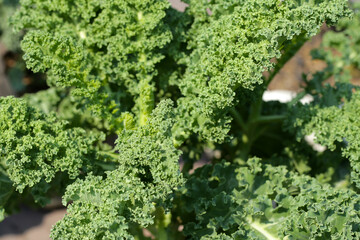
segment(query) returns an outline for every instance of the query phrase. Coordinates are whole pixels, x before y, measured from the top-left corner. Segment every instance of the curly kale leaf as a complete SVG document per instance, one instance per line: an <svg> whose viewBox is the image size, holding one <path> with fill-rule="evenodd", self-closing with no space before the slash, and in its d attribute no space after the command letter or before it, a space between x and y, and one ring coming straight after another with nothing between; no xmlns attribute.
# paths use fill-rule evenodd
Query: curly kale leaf
<svg viewBox="0 0 360 240"><path fill-rule="evenodd" d="M273 240L282 239L359 239L360 221L359 209L360 198L356 193L348 190L340 191L335 190L328 185L324 185L305 175L300 176L291 172L287 171L285 167L275 167L268 165L264 165L257 159L250 159L247 166L241 167L228 163L220 163L213 166L207 165L195 171L194 175L188 180L182 194L183 205L182 214L182 219L185 223L184 233L193 239L269 239ZM195 220L187 220L189 216L195 216ZM189 213L187 217L184 210Z"/></svg>
<svg viewBox="0 0 360 240"><path fill-rule="evenodd" d="M69 186L63 200L64 205L71 201L67 214L64 219L57 223L52 231L52 238L80 239L87 235L87 239L134 239L130 234L137 227L145 227L153 223L153 212L156 205L166 207L172 192L183 182L179 169L178 159L181 153L173 146L173 139L170 131L174 120L172 105L168 100L159 104L150 117L147 124L137 129L124 131L119 137L117 142L118 158L120 165L118 169L107 173L105 178L90 175L83 180L79 180Z"/></svg>
<svg viewBox="0 0 360 240"><path fill-rule="evenodd" d="M49 89L40 91L30 94L25 94L22 98L31 106L40 110L45 114L56 113L57 118L62 120L66 120L68 128L80 127L86 130L99 131L99 130L107 134L112 134L108 132L110 131L109 122L102 118L94 116L89 110L83 108L84 102L80 97L75 97L71 95L71 90L65 90L57 88L49 88Z"/></svg>
<svg viewBox="0 0 360 240"><path fill-rule="evenodd" d="M222 141L225 137L229 127L229 119L223 116L235 104L237 98L235 92L238 88L253 89L258 85L264 83L263 71L272 69L275 65L272 59L276 58L281 66L308 38L316 34L324 22L333 24L341 17L350 13L346 10L347 1L341 0L311 1L294 1L262 0L258 1L248 0L241 1L189 1L190 5L188 13L194 17L194 22L189 32L189 47L193 52L184 61L187 65L186 70L178 85L184 97L178 100L178 108L180 119L187 119L178 123L185 125L178 128L194 132L209 140ZM179 138L187 136L187 132L179 132ZM208 15L206 8L213 13Z"/></svg>
<svg viewBox="0 0 360 240"><path fill-rule="evenodd" d="M340 145L343 156L349 159L352 170L351 175L351 179L359 189L360 185L360 143L358 137L360 127L357 123L357 119L360 113L360 94L357 92L352 95L351 100L345 100L341 105L325 107L322 108L317 105L310 105L294 108L298 110L293 112L293 118L288 122L289 127L296 131L298 135L298 138L314 133L316 137L315 141L318 143L327 147L334 152L340 142Z"/></svg>
<svg viewBox="0 0 360 240"><path fill-rule="evenodd" d="M61 87L76 86L75 94L85 97L89 102L88 106L95 112L103 114L114 120L120 114L119 110L129 112L135 103L135 99L141 94L142 89L139 85L143 81L149 83L157 73L155 66L165 56L159 51L172 39L172 34L163 21L166 14L165 10L169 7L168 1L164 0L157 1L153 0L131 0L125 1L115 0L103 1L91 0L50 2L45 0L26 0L21 2L21 9L11 18L16 30L24 29L28 30L22 45L27 66L33 70L47 72L51 84ZM154 88L154 83L149 84Z"/></svg>
<svg viewBox="0 0 360 240"><path fill-rule="evenodd" d="M14 185L19 192L23 191L25 187L33 187L44 181L50 183L55 177L58 172L66 172L71 179L76 178L82 172L87 172L91 168L91 163L97 158L95 150L93 146L97 141L102 140L102 135L89 134L85 130L78 128L67 128L67 122L58 120L53 114L46 115L33 107L27 105L25 101L11 97L0 98L0 151L1 161Z"/></svg>

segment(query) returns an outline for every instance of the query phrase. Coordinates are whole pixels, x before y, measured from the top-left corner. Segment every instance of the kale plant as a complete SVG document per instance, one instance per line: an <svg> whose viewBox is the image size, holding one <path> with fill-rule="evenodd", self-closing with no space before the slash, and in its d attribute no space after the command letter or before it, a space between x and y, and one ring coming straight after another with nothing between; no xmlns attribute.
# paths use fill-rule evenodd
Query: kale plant
<svg viewBox="0 0 360 240"><path fill-rule="evenodd" d="M55 196L61 196L68 213L53 227L50 238L55 239L300 239L360 239L360 146L358 142L360 98L357 87L346 81L331 67L307 77L305 90L289 103L263 102L262 95L276 74L306 41L319 32L323 23L343 27L340 43L347 42L352 46L341 52L341 58L354 60L358 53L358 31L352 29L352 21L358 21L359 16L350 9L346 0L189 0L185 13L171 9L168 0L20 0L21 6L10 20L16 30L25 33L21 46L27 67L33 71L46 73L49 89L20 98L8 97L0 98L0 219L14 212L19 203L26 201L43 207ZM317 142L326 147L325 151L315 151L305 138L314 132ZM313 54L322 59L330 59L325 46ZM314 102L304 105L299 101L306 93L314 96ZM335 75L336 85L325 85L324 81ZM194 171L201 161L206 163Z"/></svg>

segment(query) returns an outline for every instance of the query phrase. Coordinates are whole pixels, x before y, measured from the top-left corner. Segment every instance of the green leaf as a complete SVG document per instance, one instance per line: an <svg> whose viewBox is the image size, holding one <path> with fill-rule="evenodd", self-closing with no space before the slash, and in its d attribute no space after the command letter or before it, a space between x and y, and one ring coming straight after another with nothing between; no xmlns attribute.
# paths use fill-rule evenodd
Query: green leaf
<svg viewBox="0 0 360 240"><path fill-rule="evenodd" d="M359 235L359 229L360 217L358 213L359 209L360 198L355 192L347 190L336 190L325 184L321 184L308 176L300 175L287 171L283 166L275 167L262 164L259 159L250 159L247 166L242 167L232 164L223 162L212 166L208 165L196 170L186 183L186 187L181 191L182 209L178 209L185 224L184 233L193 239L267 239L271 240L288 239L357 239ZM196 217L188 222L186 212Z"/></svg>

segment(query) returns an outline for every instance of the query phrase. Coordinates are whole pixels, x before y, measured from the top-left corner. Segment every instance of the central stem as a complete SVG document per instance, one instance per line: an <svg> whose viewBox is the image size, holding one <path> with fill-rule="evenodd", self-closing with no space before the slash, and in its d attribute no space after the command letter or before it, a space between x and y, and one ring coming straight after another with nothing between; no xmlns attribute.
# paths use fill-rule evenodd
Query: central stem
<svg viewBox="0 0 360 240"><path fill-rule="evenodd" d="M142 126L146 124L149 117L150 117L151 113L154 108L154 87L151 83L150 85L150 80L149 78L145 78L139 82L139 98L137 99L137 103L139 110L139 125Z"/></svg>

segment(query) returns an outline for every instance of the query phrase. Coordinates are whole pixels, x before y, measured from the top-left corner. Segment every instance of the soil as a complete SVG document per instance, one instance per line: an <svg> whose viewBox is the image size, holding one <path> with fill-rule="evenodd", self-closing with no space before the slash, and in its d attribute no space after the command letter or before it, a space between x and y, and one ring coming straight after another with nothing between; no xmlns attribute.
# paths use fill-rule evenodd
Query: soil
<svg viewBox="0 0 360 240"><path fill-rule="evenodd" d="M48 240L52 226L65 215L66 211L65 209L59 209L51 211L39 211L23 208L20 213L10 216L0 223L0 239L3 240Z"/></svg>
<svg viewBox="0 0 360 240"><path fill-rule="evenodd" d="M0 57L0 96L5 96L12 95L13 93L9 83L8 82L5 76L4 71L5 71L4 66L3 59L4 58ZM2 56L4 55L6 51L5 47L1 44L0 45L0 56Z"/></svg>

